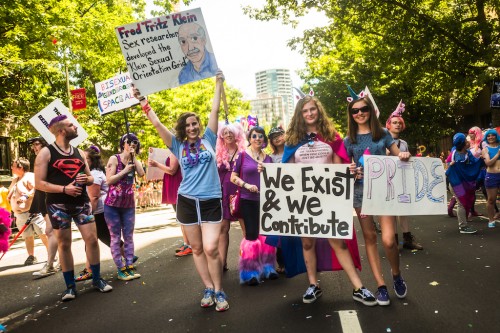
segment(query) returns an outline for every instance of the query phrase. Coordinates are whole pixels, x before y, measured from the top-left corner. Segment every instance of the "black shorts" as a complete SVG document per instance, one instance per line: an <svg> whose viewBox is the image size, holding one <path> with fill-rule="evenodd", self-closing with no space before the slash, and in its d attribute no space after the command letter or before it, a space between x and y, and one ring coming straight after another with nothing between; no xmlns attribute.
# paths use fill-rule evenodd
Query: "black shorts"
<svg viewBox="0 0 500 333"><path fill-rule="evenodd" d="M176 214L178 222L184 225L200 224L204 222L209 223L220 223L222 220L222 203L220 198L202 200L195 198L186 197L179 194L177 198L177 209Z"/></svg>

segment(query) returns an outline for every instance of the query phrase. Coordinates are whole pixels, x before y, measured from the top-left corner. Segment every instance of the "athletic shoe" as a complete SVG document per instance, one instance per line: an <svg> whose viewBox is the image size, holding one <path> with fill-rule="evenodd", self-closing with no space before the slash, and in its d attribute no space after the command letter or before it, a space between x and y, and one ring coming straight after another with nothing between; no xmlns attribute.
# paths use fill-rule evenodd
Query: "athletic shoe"
<svg viewBox="0 0 500 333"><path fill-rule="evenodd" d="M130 273L126 267L122 267L124 268L119 269L117 273L117 278L120 280L124 281L128 281L134 279L134 278Z"/></svg>
<svg viewBox="0 0 500 333"><path fill-rule="evenodd" d="M75 277L75 281L78 282L87 280L92 279L92 272L85 268L80 272L79 272L78 276Z"/></svg>
<svg viewBox="0 0 500 333"><path fill-rule="evenodd" d="M104 279L100 278L99 279L97 282L93 282L93 286L100 291L104 293L109 292L113 290L113 287L107 283Z"/></svg>
<svg viewBox="0 0 500 333"><path fill-rule="evenodd" d="M315 302L322 294L322 291L320 287L316 285L311 284L308 288L303 296L303 303L307 303L307 304Z"/></svg>
<svg viewBox="0 0 500 333"><path fill-rule="evenodd" d="M188 245L184 244L183 245L176 249L175 252L176 253L183 251L188 247L189 247Z"/></svg>
<svg viewBox="0 0 500 333"><path fill-rule="evenodd" d="M467 226L463 227L460 227L460 233L463 234L473 234L477 233L477 229L476 231L474 228Z"/></svg>
<svg viewBox="0 0 500 333"><path fill-rule="evenodd" d="M32 275L39 278L49 276L54 274L58 271L53 267L49 267L48 264L45 264L41 270L35 272L34 271Z"/></svg>
<svg viewBox="0 0 500 333"><path fill-rule="evenodd" d="M210 288L205 288L203 297L200 304L201 304L201 307L206 308L213 306L215 301L214 302L215 293L214 289Z"/></svg>
<svg viewBox="0 0 500 333"><path fill-rule="evenodd" d="M353 290L353 298L354 300L362 303L367 306L373 306L377 305L377 301L373 294L367 289L364 287L362 287L357 290Z"/></svg>
<svg viewBox="0 0 500 333"><path fill-rule="evenodd" d="M225 311L229 309L229 305L226 299L228 299L227 298L226 294L222 291L219 291L215 293L215 298L216 308L215 308L217 312L221 312Z"/></svg>
<svg viewBox="0 0 500 333"><path fill-rule="evenodd" d="M180 251L175 254L176 257L181 257L189 255L192 255L192 248L188 246L186 246L186 248L184 250Z"/></svg>
<svg viewBox="0 0 500 333"><path fill-rule="evenodd" d="M25 266L32 265L38 263L38 261L36 257L32 255L29 255L24 264Z"/></svg>
<svg viewBox="0 0 500 333"><path fill-rule="evenodd" d="M405 298L407 294L407 287L405 282L401 275L394 277L393 286L395 292L397 297L403 299L401 298Z"/></svg>
<svg viewBox="0 0 500 333"><path fill-rule="evenodd" d="M386 306L390 305L390 301L388 291L385 285L380 287L378 287L378 289L376 293L376 297L378 305L385 306Z"/></svg>
<svg viewBox="0 0 500 333"><path fill-rule="evenodd" d="M490 228L495 228L496 226L496 222L494 221L490 222L488 224L489 229Z"/></svg>
<svg viewBox="0 0 500 333"><path fill-rule="evenodd" d="M76 290L72 288L67 288L62 294L61 300L64 302L73 300L75 299L77 295Z"/></svg>
<svg viewBox="0 0 500 333"><path fill-rule="evenodd" d="M127 270L130 276L132 276L133 279L136 279L141 277L141 274L137 273L137 272L134 267L133 265L130 265L126 267Z"/></svg>

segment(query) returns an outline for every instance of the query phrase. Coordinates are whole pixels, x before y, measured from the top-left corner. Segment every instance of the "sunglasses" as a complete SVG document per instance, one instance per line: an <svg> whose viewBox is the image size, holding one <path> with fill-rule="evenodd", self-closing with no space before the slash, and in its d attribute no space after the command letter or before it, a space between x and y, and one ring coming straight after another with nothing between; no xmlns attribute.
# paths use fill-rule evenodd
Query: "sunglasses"
<svg viewBox="0 0 500 333"><path fill-rule="evenodd" d="M131 140L127 139L126 141L125 139L125 143L130 144L128 145L135 144L133 145L138 145L138 140Z"/></svg>
<svg viewBox="0 0 500 333"><path fill-rule="evenodd" d="M252 139L258 139L256 138L261 139L265 136L262 134L252 134Z"/></svg>
<svg viewBox="0 0 500 333"><path fill-rule="evenodd" d="M364 113L370 112L371 108L367 105L364 106L360 108L352 108L350 111L351 115L356 115L360 110L363 114Z"/></svg>

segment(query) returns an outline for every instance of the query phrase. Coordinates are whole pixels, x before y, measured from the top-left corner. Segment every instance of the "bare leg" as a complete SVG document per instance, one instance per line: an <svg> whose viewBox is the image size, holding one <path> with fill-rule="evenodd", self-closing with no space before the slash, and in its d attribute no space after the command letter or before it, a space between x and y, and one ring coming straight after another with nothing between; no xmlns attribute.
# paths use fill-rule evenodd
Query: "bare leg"
<svg viewBox="0 0 500 333"><path fill-rule="evenodd" d="M317 261L315 249L316 239L303 237L301 239L304 259L307 271L307 275L310 285L315 285L318 283L317 278Z"/></svg>
<svg viewBox="0 0 500 333"><path fill-rule="evenodd" d="M219 247L218 247L223 267L227 264L227 257L229 245L229 239L230 221L225 219L223 219L221 223L221 232L219 238Z"/></svg>
<svg viewBox="0 0 500 333"><path fill-rule="evenodd" d="M373 216L365 216L364 218L360 218L361 208L355 208L356 212L362 228L365 245L366 252L367 256L370 266L378 287L385 285L385 284L381 268L380 256L379 256L377 244L377 234L374 225L373 220ZM394 233L393 231L392 236L394 242Z"/></svg>
<svg viewBox="0 0 500 333"><path fill-rule="evenodd" d="M395 242L394 233L394 226L395 216L380 216L380 221L382 232L382 241L385 252L390 264L392 272L395 276L400 274L399 265L399 253L398 248Z"/></svg>
<svg viewBox="0 0 500 333"><path fill-rule="evenodd" d="M336 255L338 260L351 282L353 286L356 290L362 287L363 285L358 272L356 269L350 253L346 243L341 239L329 239L330 246L334 249Z"/></svg>

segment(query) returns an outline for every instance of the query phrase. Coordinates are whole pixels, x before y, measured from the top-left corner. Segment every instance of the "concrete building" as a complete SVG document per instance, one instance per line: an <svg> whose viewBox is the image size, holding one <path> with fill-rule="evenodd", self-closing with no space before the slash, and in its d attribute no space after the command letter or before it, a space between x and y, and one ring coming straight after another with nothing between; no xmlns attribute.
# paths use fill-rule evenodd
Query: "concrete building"
<svg viewBox="0 0 500 333"><path fill-rule="evenodd" d="M282 119L276 122L281 124L284 126L288 123L292 116L294 106L292 90L292 83L289 69L270 69L258 72L255 75L257 96L257 100L251 101L251 105L257 106L254 112L253 107L251 113L255 114L272 110L274 113L276 107L280 107L280 103L283 104ZM268 109L258 109L258 105L265 105ZM258 102L260 98L267 99L267 102ZM281 103L278 98L275 97L281 97L282 101ZM266 115L266 119L272 117ZM273 102L271 98L276 98Z"/></svg>

